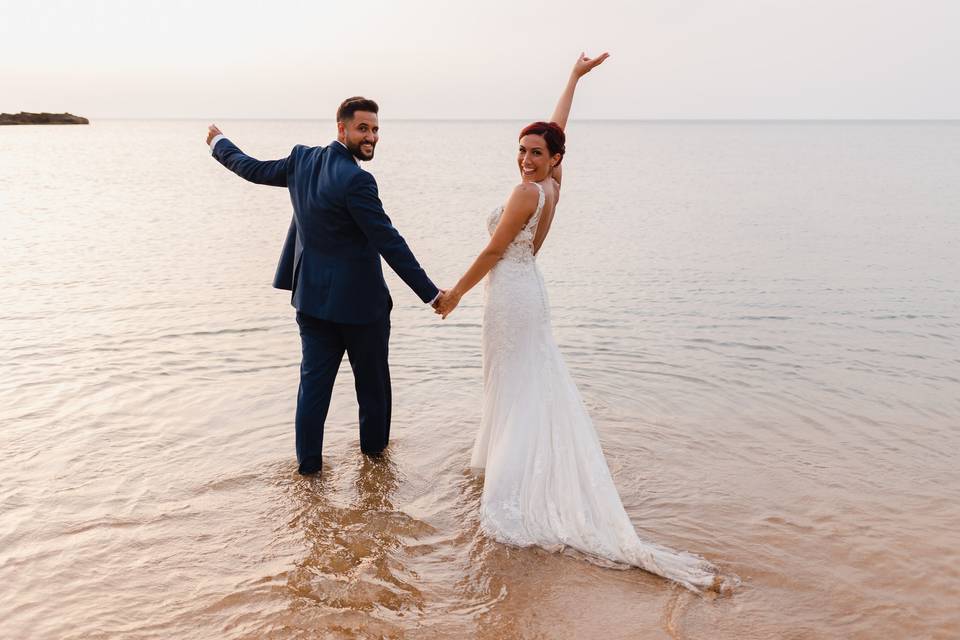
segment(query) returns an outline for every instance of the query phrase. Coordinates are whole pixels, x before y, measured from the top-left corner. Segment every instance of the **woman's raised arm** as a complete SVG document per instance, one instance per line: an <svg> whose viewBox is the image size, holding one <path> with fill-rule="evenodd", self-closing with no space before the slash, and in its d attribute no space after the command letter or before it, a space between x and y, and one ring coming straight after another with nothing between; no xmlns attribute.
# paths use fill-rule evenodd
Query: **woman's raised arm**
<svg viewBox="0 0 960 640"><path fill-rule="evenodd" d="M561 129L565 129L569 115L575 90L577 83L581 77L600 64L610 56L605 52L594 58L589 58L583 53L581 53L572 69L565 88L560 97L554 111L551 121L559 125Z"/></svg>

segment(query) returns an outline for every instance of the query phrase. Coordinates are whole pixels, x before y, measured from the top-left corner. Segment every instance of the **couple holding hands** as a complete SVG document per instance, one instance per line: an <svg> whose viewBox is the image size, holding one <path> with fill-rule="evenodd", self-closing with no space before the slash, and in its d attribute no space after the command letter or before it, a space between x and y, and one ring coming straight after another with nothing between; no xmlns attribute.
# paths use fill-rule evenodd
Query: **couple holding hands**
<svg viewBox="0 0 960 640"><path fill-rule="evenodd" d="M303 346L296 414L296 453L301 475L321 472L323 430L336 374L346 351L354 374L359 410L360 445L363 453L376 455L388 445L391 415L391 391L388 358L391 298L382 274L381 257L418 296L446 319L466 293L487 277L482 336L484 392L481 424L469 465L485 472L480 519L483 532L504 543L553 549L568 546L589 555L639 567L695 590L727 591L737 583L736 576L724 576L704 558L643 541L636 534L616 490L592 422L552 336L547 292L535 259L549 233L560 200L566 125L578 80L608 58L606 53L594 58L579 55L549 122L534 122L520 131L517 164L521 179L503 204L487 218L490 240L456 284L444 291L433 284L383 210L374 177L358 164L372 159L379 136L378 104L363 97L347 98L337 110L337 139L326 146L295 146L287 158L261 162L246 155L213 125L206 138L215 159L248 182L288 188L294 211L273 286L290 291Z"/></svg>

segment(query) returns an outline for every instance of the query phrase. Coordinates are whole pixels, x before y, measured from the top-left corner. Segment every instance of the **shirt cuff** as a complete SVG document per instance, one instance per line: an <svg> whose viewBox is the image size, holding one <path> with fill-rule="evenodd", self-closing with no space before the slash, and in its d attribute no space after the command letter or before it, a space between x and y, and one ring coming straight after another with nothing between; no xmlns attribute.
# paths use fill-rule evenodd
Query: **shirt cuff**
<svg viewBox="0 0 960 640"><path fill-rule="evenodd" d="M210 143L209 148L212 156L214 149L216 145L220 140L225 139L225 135L219 134L213 138Z"/></svg>
<svg viewBox="0 0 960 640"><path fill-rule="evenodd" d="M428 303L431 307L435 304L437 300L441 297L443 293L442 291L438 291L437 295Z"/></svg>

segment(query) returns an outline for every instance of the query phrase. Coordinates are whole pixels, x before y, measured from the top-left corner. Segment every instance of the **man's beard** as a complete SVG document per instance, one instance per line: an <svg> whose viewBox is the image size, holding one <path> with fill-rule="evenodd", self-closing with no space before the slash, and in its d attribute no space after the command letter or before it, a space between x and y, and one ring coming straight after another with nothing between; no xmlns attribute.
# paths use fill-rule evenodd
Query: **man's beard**
<svg viewBox="0 0 960 640"><path fill-rule="evenodd" d="M374 156L375 144L371 144L371 150L368 156L361 149L361 144L354 144L348 141L346 146L353 156L359 160L366 161L372 160Z"/></svg>

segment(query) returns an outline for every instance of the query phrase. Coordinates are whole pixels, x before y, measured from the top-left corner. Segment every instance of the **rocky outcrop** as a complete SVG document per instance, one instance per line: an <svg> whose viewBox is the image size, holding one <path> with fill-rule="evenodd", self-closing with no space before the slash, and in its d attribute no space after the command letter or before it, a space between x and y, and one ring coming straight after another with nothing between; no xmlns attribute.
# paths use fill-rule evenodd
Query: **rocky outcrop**
<svg viewBox="0 0 960 640"><path fill-rule="evenodd" d="M0 125L42 124L89 124L88 119L67 113L58 114L48 113L34 113L22 112L18 114L0 114Z"/></svg>

